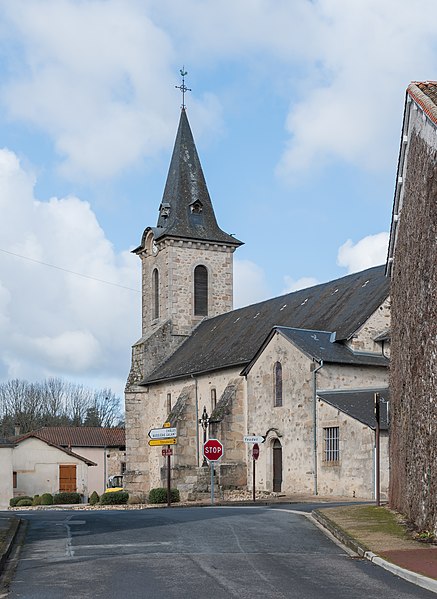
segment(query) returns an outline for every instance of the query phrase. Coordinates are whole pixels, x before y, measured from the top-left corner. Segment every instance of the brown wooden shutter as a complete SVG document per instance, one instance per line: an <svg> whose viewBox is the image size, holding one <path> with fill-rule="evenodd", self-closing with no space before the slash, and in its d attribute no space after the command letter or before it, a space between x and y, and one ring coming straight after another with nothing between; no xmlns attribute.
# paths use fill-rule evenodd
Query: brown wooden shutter
<svg viewBox="0 0 437 599"><path fill-rule="evenodd" d="M67 465L59 465L59 492L77 492L76 479L76 465L72 464Z"/></svg>

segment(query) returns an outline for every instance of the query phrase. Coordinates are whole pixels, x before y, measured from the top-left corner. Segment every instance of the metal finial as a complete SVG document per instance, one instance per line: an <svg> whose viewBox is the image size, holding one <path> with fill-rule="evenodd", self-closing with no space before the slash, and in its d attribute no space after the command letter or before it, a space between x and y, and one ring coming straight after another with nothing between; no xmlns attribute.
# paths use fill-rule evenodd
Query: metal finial
<svg viewBox="0 0 437 599"><path fill-rule="evenodd" d="M185 93L188 91L192 91L191 89L186 87L185 82L185 77L187 74L184 67L183 66L181 70L180 68L180 74L182 78L182 84L179 86L176 85L175 88L179 89L182 93L182 104L181 108L185 109Z"/></svg>

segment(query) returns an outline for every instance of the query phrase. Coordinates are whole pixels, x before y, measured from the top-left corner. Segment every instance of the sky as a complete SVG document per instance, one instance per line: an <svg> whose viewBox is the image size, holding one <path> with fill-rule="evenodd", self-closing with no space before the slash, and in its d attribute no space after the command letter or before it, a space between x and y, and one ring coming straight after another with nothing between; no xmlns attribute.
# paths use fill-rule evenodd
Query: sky
<svg viewBox="0 0 437 599"><path fill-rule="evenodd" d="M33 381L53 376L122 394L130 364L131 346L140 336L140 260L130 252L139 244L144 227L155 226L180 114L180 68L187 70L187 112L220 227L246 243L234 254L234 306L238 307L332 279L385 262L405 93L410 80L437 80L437 3L425 0L221 0L0 0L0 382L16 377Z"/></svg>

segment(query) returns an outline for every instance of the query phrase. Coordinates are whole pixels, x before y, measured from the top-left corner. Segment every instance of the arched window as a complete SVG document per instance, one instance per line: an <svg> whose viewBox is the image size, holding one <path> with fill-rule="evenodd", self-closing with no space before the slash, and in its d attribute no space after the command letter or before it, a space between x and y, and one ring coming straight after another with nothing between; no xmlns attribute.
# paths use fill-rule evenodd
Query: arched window
<svg viewBox="0 0 437 599"><path fill-rule="evenodd" d="M208 314L208 272L206 266L200 265L194 269L194 315L205 316Z"/></svg>
<svg viewBox="0 0 437 599"><path fill-rule="evenodd" d="M154 269L152 273L152 319L159 319L159 274L157 269Z"/></svg>
<svg viewBox="0 0 437 599"><path fill-rule="evenodd" d="M279 361L274 364L274 407L278 407L282 406L282 366Z"/></svg>

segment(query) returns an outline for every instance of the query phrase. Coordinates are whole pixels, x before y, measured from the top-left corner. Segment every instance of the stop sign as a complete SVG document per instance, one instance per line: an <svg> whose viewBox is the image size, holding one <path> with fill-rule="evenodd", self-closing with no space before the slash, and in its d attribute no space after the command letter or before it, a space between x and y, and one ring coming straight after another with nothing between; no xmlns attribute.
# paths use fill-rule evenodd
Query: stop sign
<svg viewBox="0 0 437 599"><path fill-rule="evenodd" d="M258 443L256 443L253 445L252 452L252 456L254 460L257 460L260 452Z"/></svg>
<svg viewBox="0 0 437 599"><path fill-rule="evenodd" d="M219 440L215 439L210 439L203 445L203 454L206 459L210 461L215 461L221 458L223 451L223 446Z"/></svg>

